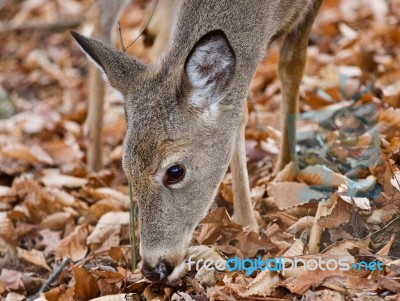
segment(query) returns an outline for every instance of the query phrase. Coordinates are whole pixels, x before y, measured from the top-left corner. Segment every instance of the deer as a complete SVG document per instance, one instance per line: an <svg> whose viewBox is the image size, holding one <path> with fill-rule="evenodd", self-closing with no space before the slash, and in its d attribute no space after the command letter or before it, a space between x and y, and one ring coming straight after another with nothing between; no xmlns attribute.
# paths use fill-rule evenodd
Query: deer
<svg viewBox="0 0 400 301"><path fill-rule="evenodd" d="M123 96L127 127L122 158L122 166L128 180L132 186L137 200L140 243L139 249L142 260L141 273L150 281L171 283L175 280L177 267L185 260L193 232L212 204L229 165L232 175L234 220L251 230L258 231L258 226L252 206L246 162L245 141L245 130L247 119L246 95L253 75L258 64L267 53L267 46L275 39L282 36L283 40L278 65L279 76L282 84L282 111L280 155L277 164L278 171L291 161L295 163L295 121L293 117L298 109L299 88L304 69L309 34L322 0L249 0L244 2L236 0L183 0L174 2L175 20L170 23L173 30L169 44L160 59L153 63L145 63L111 46L111 37L118 18L128 0L107 1L98 0L100 20L97 25L101 32L96 38L88 37L72 32L73 37L87 56L100 71L105 81Z"/></svg>

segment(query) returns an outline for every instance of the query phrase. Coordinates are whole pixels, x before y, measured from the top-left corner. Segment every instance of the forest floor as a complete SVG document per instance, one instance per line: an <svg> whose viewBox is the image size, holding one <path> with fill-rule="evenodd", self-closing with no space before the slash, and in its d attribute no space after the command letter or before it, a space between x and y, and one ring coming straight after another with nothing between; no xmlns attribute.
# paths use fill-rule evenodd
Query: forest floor
<svg viewBox="0 0 400 301"><path fill-rule="evenodd" d="M177 287L155 284L144 279L139 270L132 270L129 216L130 201L127 181L121 167L122 144L125 133L125 119L121 102L108 90L104 122L104 168L98 172L87 170L85 154L88 142L84 134L84 122L87 114L88 62L69 33L69 28L79 23L77 30L87 36L92 30L87 18L92 0L38 0L0 1L0 300L68 300L167 300L400 300L400 0L326 0L314 25L309 44L306 71L301 86L298 122L298 152L300 172L294 174L290 165L273 177L273 172L279 150L279 114L282 95L277 70L280 40L272 43L267 57L257 69L248 96L249 120L246 132L246 143L252 199L260 227L260 233L248 231L231 220L232 206L231 180L229 170L221 186L215 204L193 235L192 245L215 245L226 257L297 258L305 260L346 259L352 266L349 270L321 270L257 271L247 275L242 271L216 273L216 284L206 288L189 272ZM141 0L128 8L121 19L125 46L137 36L148 15ZM146 60L147 50L143 36L127 51ZM61 271L47 289L37 295L54 270ZM364 268L372 262L380 263L380 268ZM70 259L64 268L58 267L64 258Z"/></svg>

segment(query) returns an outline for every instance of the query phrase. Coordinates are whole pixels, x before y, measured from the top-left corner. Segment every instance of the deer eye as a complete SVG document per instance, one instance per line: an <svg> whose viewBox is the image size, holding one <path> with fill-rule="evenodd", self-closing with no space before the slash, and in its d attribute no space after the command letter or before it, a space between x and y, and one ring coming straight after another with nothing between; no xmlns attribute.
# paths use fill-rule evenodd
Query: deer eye
<svg viewBox="0 0 400 301"><path fill-rule="evenodd" d="M183 165L177 164L175 165L173 165L168 168L164 176L163 181L164 185L166 186L180 182L184 177L185 175L185 168Z"/></svg>

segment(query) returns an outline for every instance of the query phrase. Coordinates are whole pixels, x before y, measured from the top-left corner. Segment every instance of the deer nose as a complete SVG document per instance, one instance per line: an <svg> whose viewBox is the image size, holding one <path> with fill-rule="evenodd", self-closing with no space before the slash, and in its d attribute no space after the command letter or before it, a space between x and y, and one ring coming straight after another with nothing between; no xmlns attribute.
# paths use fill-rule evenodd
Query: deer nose
<svg viewBox="0 0 400 301"><path fill-rule="evenodd" d="M151 267L150 265L145 262L143 263L141 272L148 280L156 282L165 282L168 277L172 272L173 268L171 264L164 260L162 260L155 266L157 267Z"/></svg>

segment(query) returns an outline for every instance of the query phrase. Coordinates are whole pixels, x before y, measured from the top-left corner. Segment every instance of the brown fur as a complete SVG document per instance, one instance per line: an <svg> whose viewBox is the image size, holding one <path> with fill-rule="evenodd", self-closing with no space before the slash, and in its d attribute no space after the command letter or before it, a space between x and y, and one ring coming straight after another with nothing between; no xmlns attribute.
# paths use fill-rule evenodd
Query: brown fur
<svg viewBox="0 0 400 301"><path fill-rule="evenodd" d="M93 59L106 75L112 86L123 94L128 125L124 144L123 167L128 179L132 184L138 200L140 233L140 252L144 262L149 266L155 267L161 260L165 260L175 267L183 260L193 231L210 206L230 162L232 167L235 197L235 219L257 230L257 225L251 206L244 148L244 130L247 112L245 102L248 87L256 67L265 54L266 46L278 35L288 33L282 50L279 68L283 84L283 93L282 154L278 165L280 169L291 160L290 149L294 147L295 139L288 134L287 126L295 126L285 117L297 111L298 86L303 72L308 33L321 0L249 0L245 2L228 0L193 0L179 2L180 6L176 26L171 45L165 55L157 64L145 65L100 41L73 34L85 52ZM187 77L185 65L191 54L203 37L216 30L222 31L234 52L235 60L234 72L228 74L229 80L221 89L223 96L216 112L192 105L190 98L194 89ZM173 163L185 164L187 174L181 186L175 188L165 187L160 179L163 175L167 166Z"/></svg>

